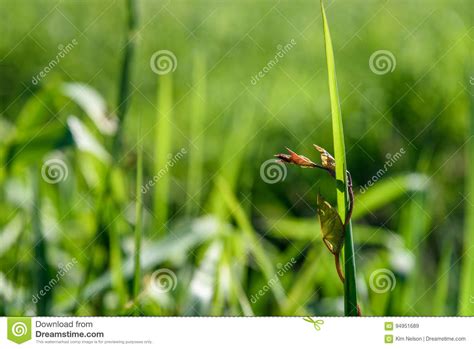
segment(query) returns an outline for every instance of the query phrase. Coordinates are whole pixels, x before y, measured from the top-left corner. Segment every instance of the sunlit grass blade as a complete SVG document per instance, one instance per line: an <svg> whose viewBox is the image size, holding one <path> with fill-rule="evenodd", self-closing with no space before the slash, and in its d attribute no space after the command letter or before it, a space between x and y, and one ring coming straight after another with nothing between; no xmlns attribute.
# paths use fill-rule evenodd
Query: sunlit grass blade
<svg viewBox="0 0 474 349"><path fill-rule="evenodd" d="M139 138L137 148L137 163L136 180L136 184L135 223L135 232L134 255L134 269L133 292L133 298L136 306L140 292L141 286L141 265L140 261L141 255L142 226L143 202L142 192L143 172L143 151L141 141Z"/></svg>
<svg viewBox="0 0 474 349"><path fill-rule="evenodd" d="M248 241L248 245L258 264L268 283L271 280L275 280L271 289L278 304L282 306L286 299L285 291L278 278L275 278L276 272L271 259L267 254L251 224L248 220L242 208L232 192L229 186L223 177L217 177L216 183L220 191L222 199L228 208L242 232Z"/></svg>
<svg viewBox="0 0 474 349"><path fill-rule="evenodd" d="M382 179L361 194L355 196L354 210L352 215L352 219L359 219L393 202L407 193L410 192L424 191L427 187L428 179L425 175L414 173L403 175Z"/></svg>
<svg viewBox="0 0 474 349"><path fill-rule="evenodd" d="M437 278L434 290L435 291L432 304L433 307L431 315L434 316L447 316L450 315L446 313L447 309L448 301L450 278L451 273L450 273L452 266L451 261L453 250L453 244L452 240L448 240L442 253L437 272Z"/></svg>
<svg viewBox="0 0 474 349"><path fill-rule="evenodd" d="M336 72L333 49L329 28L324 8L323 1L321 0L321 9L323 24L328 75L329 89L331 104L332 121L334 148L336 167L337 208L342 221L345 222L348 211L348 188L346 170L345 148L343 126L336 76ZM345 280L344 287L345 315L354 316L358 315L357 304L356 275L351 220L345 225L344 260Z"/></svg>
<svg viewBox="0 0 474 349"><path fill-rule="evenodd" d="M427 202L425 192L417 192L410 194L410 200L401 208L399 233L405 247L409 253L405 258L411 267L406 270L404 276L397 285L392 295L392 314L417 315L417 310L419 295L422 290L423 283L426 278L426 272L424 264L423 255L417 252L423 251L423 241L429 231L431 217L427 213Z"/></svg>
<svg viewBox="0 0 474 349"><path fill-rule="evenodd" d="M211 313L213 297L215 299L220 284L218 281L218 271L219 263L222 257L223 248L222 243L219 239L215 239L206 249L201 260L194 270L192 279L189 286L190 290L188 297L188 303L186 306L185 314L188 316L195 316L209 314Z"/></svg>
<svg viewBox="0 0 474 349"><path fill-rule="evenodd" d="M323 245L322 239L315 240L315 236L320 236L320 223L313 218L304 219L306 218L283 218L279 219L268 219L267 222L268 230L267 235L284 240L290 240L294 243L300 242L311 242L318 245ZM384 228L367 225L355 224L354 226L358 233L354 238L354 243L362 245L384 245L389 236L393 234L393 232Z"/></svg>
<svg viewBox="0 0 474 349"><path fill-rule="evenodd" d="M120 123L123 124L128 107L130 103L130 81L132 62L135 49L136 35L136 30L138 21L137 10L137 5L135 0L126 0L126 14L127 18L126 35L126 41L121 64L121 70L117 108L117 115ZM122 135L123 127L119 127L118 132L115 138L114 154L116 155L120 151L120 147L122 139Z"/></svg>
<svg viewBox="0 0 474 349"><path fill-rule="evenodd" d="M474 96L474 85L470 84L470 91L471 95L470 100L470 110L469 123L466 147L467 151L466 158L466 171L465 176L466 180L464 196L466 197L465 203L466 207L463 252L459 303L459 315L466 316L472 316L474 313L474 302L472 301L474 296L474 206L472 203L474 200Z"/></svg>
<svg viewBox="0 0 474 349"><path fill-rule="evenodd" d="M219 169L218 170L219 176L223 177L230 188L231 192L236 188L241 168L247 152L246 151L250 146L251 142L256 137L252 132L256 126L254 105L245 107L233 121L231 127L240 130L237 132L232 132L228 134L223 149L220 153ZM228 217L228 211L225 205L222 205L221 193L219 188L215 185L210 192L208 200L206 204L207 211L215 215L224 220Z"/></svg>
<svg viewBox="0 0 474 349"><path fill-rule="evenodd" d="M204 135L202 134L205 118L206 81L205 76L205 63L204 58L201 54L196 53L194 59L193 71L194 77L194 85L192 109L192 113L190 119L190 138L193 144L189 151L189 165L187 187L187 194L186 213L189 215L196 215L199 211L199 205L201 205L202 191L202 183L204 163Z"/></svg>
<svg viewBox="0 0 474 349"><path fill-rule="evenodd" d="M288 297L281 310L281 315L286 316L292 316L297 315L300 310L300 315L308 315L306 314L302 314L301 309L302 311L301 299L309 299L314 292L314 288L317 278L317 274L321 272L321 263L319 263L322 258L322 244L319 246L314 246L310 248L305 261L301 269L295 277L291 287L288 293Z"/></svg>
<svg viewBox="0 0 474 349"><path fill-rule="evenodd" d="M232 288L231 293L231 299L235 297L235 301L239 303L238 304L244 316L253 316L254 314L251 306L244 289L242 286L242 282L245 282L245 278L243 277L244 271L242 267L233 263L233 255L229 253L225 256L223 265L221 269L221 273L225 275L226 274L228 275L230 287ZM240 245L239 249L244 253L244 246ZM229 251L229 248L226 250Z"/></svg>
<svg viewBox="0 0 474 349"><path fill-rule="evenodd" d="M171 74L161 75L159 79L157 106L157 122L155 138L155 151L154 174L160 176L154 187L154 215L156 222L156 232L161 236L165 233L167 224L169 205L169 196L170 174L167 170L167 163L171 152L172 132L171 109L172 111L172 79Z"/></svg>
<svg viewBox="0 0 474 349"><path fill-rule="evenodd" d="M126 303L127 297L127 290L122 268L123 268L121 241L120 231L117 227L117 225L113 223L110 223L106 230L109 235L109 258L110 268L112 275L113 288L118 298L120 306ZM111 211L114 209L109 200L109 212L108 216L110 216ZM112 217L107 217L108 222L112 221Z"/></svg>
<svg viewBox="0 0 474 349"><path fill-rule="evenodd" d="M424 250L425 247L423 243L429 233L432 217L428 212L433 212L433 207L426 206L431 203L427 198L427 191L429 187L430 180L427 176L419 174L406 175L406 180L397 183L397 179L403 179L403 176L394 178L396 186L406 188L409 193L409 202L401 208L399 233L403 240L404 246L410 253L407 257L407 261L413 263L413 266L406 271L405 275L400 281L395 291L392 295L392 303L393 314L416 315L420 309L417 309L420 303L418 301L419 295L425 282L432 283L427 278L423 254L418 252ZM428 166L431 159L431 153L427 152L423 152L420 156L418 162L418 168L421 173L427 173L429 168ZM387 188L383 195L391 196L396 190L391 190ZM437 295L442 298L442 287L437 291ZM441 264L439 269L442 270Z"/></svg>

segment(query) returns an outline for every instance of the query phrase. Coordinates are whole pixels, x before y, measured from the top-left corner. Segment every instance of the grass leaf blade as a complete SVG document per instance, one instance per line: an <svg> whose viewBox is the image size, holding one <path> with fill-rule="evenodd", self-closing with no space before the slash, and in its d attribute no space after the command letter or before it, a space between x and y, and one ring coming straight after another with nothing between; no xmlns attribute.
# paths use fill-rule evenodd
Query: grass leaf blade
<svg viewBox="0 0 474 349"><path fill-rule="evenodd" d="M142 229L142 222L143 200L142 196L143 168L143 151L140 139L138 141L139 143L137 147L137 167L136 190L135 225L135 239L134 272L133 297L136 302L140 292L141 284L141 266L140 261L141 251Z"/></svg>
<svg viewBox="0 0 474 349"><path fill-rule="evenodd" d="M156 221L156 227L159 236L163 236L166 232L167 218L168 220L170 174L168 170L169 155L172 149L172 107L172 79L170 74L159 76L159 81L157 103L157 117L154 174L160 176L154 187L154 214Z"/></svg>
<svg viewBox="0 0 474 349"><path fill-rule="evenodd" d="M345 152L343 125L337 85L336 72L333 49L329 28L324 8L323 1L321 1L321 9L323 24L327 64L329 89L331 104L334 148L334 153L336 162L337 202L338 211L342 221L345 222L348 211L348 193L346 169ZM352 238L352 226L350 221L346 223L345 232L344 263L345 272L344 295L345 315L355 316L358 314L357 305L357 294L355 277L356 273L355 269L354 250Z"/></svg>
<svg viewBox="0 0 474 349"><path fill-rule="evenodd" d="M464 250L461 274L461 278L459 304L459 315L464 316L472 316L474 309L474 302L472 301L474 296L474 262L473 264L474 256L474 205L468 203L472 201L474 193L474 105L474 97L473 99L474 88L471 83L470 90L471 88L470 106L469 127L468 140L466 146L467 151L466 164L466 173L465 196L472 199L466 201L466 211L464 245Z"/></svg>

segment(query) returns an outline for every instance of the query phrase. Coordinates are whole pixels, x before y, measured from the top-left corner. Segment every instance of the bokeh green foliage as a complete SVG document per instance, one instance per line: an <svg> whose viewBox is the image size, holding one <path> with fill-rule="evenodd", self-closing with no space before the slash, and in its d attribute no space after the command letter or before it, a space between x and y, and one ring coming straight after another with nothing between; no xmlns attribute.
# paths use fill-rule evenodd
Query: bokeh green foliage
<svg viewBox="0 0 474 349"><path fill-rule="evenodd" d="M342 288L333 270L333 261L322 245L315 207L318 189L330 202L336 203L332 178L290 168L284 181L272 185L261 180L260 165L287 146L300 153L311 155L313 142L333 151L323 38L319 5L316 1L151 2L138 0L139 23L133 67L130 108L121 129L123 148L118 166L102 152L112 153L113 136L103 133L81 105L63 91L66 83L80 82L89 85L106 100L109 113L114 115L126 29L125 1L86 1L74 2L1 0L0 83L0 184L0 313L5 314L129 314L138 310L131 306L136 196L136 141L138 118L142 122L144 184L168 161L163 157L187 148L189 155L176 163L157 186L143 195L142 255L143 283L138 305L139 313L149 315L275 315L342 314ZM331 25L345 133L347 166L353 176L356 198L353 222L360 302L364 315L452 315L473 313L468 284L460 294L461 260L467 247L462 236L473 189L465 190L465 178L471 177L465 158L466 140L473 136L469 123L469 56L472 60L471 1L332 1L326 8ZM41 181L41 164L50 156L61 157L69 168L67 180L53 185ZM161 78L150 70L150 56L159 49L171 50L177 58L177 70ZM385 75L372 74L368 63L372 52L384 49L392 52L398 60L394 71ZM30 301L33 294L73 257L79 262L38 305ZM394 272L397 284L392 292L376 293L368 286L371 273L384 267ZM176 272L178 283L172 292L157 294L153 290L153 270L165 267ZM101 146L93 151L80 149L68 122L73 114ZM37 86L30 81L72 38L79 43ZM401 147L407 152L366 194L358 191ZM274 56L280 46L294 39L297 44L255 85L251 80ZM296 261L274 286L254 303L251 297L267 286L270 278L292 258ZM173 106L165 134L155 127L167 103Z"/></svg>

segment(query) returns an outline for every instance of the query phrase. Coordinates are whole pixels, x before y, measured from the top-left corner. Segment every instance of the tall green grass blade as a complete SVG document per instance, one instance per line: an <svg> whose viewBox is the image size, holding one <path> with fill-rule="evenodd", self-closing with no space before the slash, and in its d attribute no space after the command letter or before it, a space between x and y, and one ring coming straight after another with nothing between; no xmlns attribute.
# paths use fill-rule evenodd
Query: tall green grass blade
<svg viewBox="0 0 474 349"><path fill-rule="evenodd" d="M223 177L218 177L215 182L221 193L221 197L224 202L233 216L237 224L248 241L248 245L267 281L276 280L271 288L277 302L281 306L283 305L286 299L285 290L276 276L276 271L271 259L267 254L251 224L248 220L244 212L237 199L232 192L229 186Z"/></svg>
<svg viewBox="0 0 474 349"><path fill-rule="evenodd" d="M220 284L218 281L218 271L219 263L222 257L223 248L222 243L219 239L216 239L208 246L202 258L196 267L189 287L190 289L188 303L186 307L185 314L188 316L193 316L209 314L211 313L212 301Z"/></svg>
<svg viewBox="0 0 474 349"><path fill-rule="evenodd" d="M336 72L332 43L328 24L324 8L323 1L321 0L321 9L323 24L326 54L328 74L329 89L331 104L332 122L335 160L336 161L337 201L338 212L341 218L342 222L345 222L348 211L348 193L344 138L343 125L337 85ZM345 315L356 316L358 312L357 307L356 272L355 267L354 250L352 238L352 228L351 221L346 223L345 232L344 262L345 276L344 291L345 311Z"/></svg>
<svg viewBox="0 0 474 349"><path fill-rule="evenodd" d="M468 140L466 147L467 151L466 158L466 171L465 175L466 181L464 195L468 198L465 202L466 208L466 214L464 240L462 265L459 304L459 315L464 316L472 316L474 313L474 302L472 301L474 296L474 206L472 203L474 200L474 96L474 87L471 83L470 88L470 108Z"/></svg>
<svg viewBox="0 0 474 349"><path fill-rule="evenodd" d="M140 293L141 285L141 266L140 261L141 255L142 225L143 203L142 190L141 192L143 181L143 151L141 141L139 138L137 148L137 164L136 185L135 230L134 271L133 294L133 298L136 304L138 297Z"/></svg>
<svg viewBox="0 0 474 349"><path fill-rule="evenodd" d="M243 316L254 316L254 314L251 306L246 294L245 295L245 291L240 283L240 281L231 274L232 280L231 279L231 284L232 290L237 298L243 313Z"/></svg>
<svg viewBox="0 0 474 349"><path fill-rule="evenodd" d="M122 305L127 301L127 290L125 281L123 273L123 266L121 244L120 231L114 221L106 230L109 236L109 254L110 268L112 276L112 282L113 288L117 296L118 296L119 304ZM108 199L107 221L112 223L113 219L112 217L115 211L111 201Z"/></svg>
<svg viewBox="0 0 474 349"><path fill-rule="evenodd" d="M135 49L136 35L136 30L138 21L137 14L137 5L135 0L127 0L126 13L127 18L126 39L126 43L122 62L118 97L117 108L117 114L120 124L123 125L125 117L130 101L130 81L132 61ZM114 144L114 155L117 155L120 151L122 136L121 138L123 127L119 127Z"/></svg>
<svg viewBox="0 0 474 349"><path fill-rule="evenodd" d="M417 252L423 250L423 238L428 232L430 217L425 213L426 205L426 199L423 192L416 192L411 195L409 203L403 206L400 216L400 226L399 231L404 245L409 253L406 258L409 258L414 265L407 270L405 275L397 285L396 289L393 294L391 307L393 308L392 314L404 314L417 315L416 307L419 303L417 301L420 292L423 292L421 288L422 282L426 276L426 272L424 264L423 255Z"/></svg>
<svg viewBox="0 0 474 349"><path fill-rule="evenodd" d="M450 314L446 314L448 301L449 287L450 281L451 259L453 251L453 241L449 238L447 242L443 249L437 272L437 278L436 282L435 291L432 304L433 308L431 315L434 316L446 316Z"/></svg>
<svg viewBox="0 0 474 349"><path fill-rule="evenodd" d="M321 263L319 263L321 258L322 244L319 246L312 246L307 254L305 262L296 276L288 293L288 297L281 310L281 315L288 316L293 316L299 313L303 315L300 308L302 308L301 300L307 300L314 292L314 288L316 284L317 274L321 272Z"/></svg>
<svg viewBox="0 0 474 349"><path fill-rule="evenodd" d="M392 302L393 314L397 314L414 315L418 314L418 298L427 277L426 276L425 264L422 253L418 253L425 247L422 243L429 232L432 217L426 213L434 209L427 206L428 202L426 192L428 187L429 179L423 175L408 175L407 180L400 183L394 183L399 187L405 186L410 193L409 203L403 206L401 210L399 228L400 235L403 239L404 246L409 252L408 258L414 263L413 267L409 268L404 276L400 281L395 291L392 295ZM420 172L428 172L431 155L429 152L422 153L418 161L418 168ZM390 191L389 189L385 195L389 195ZM397 294L398 298L394 298Z"/></svg>
<svg viewBox="0 0 474 349"><path fill-rule="evenodd" d="M218 172L219 176L223 177L230 188L231 192L235 189L240 173L241 167L247 153L245 150L249 148L252 140L257 136L252 133L256 126L254 105L247 107L233 121L231 127L240 130L237 132L231 132L228 136L220 156L220 160ZM224 220L228 217L228 211L226 206L222 204L220 189L215 185L210 194L206 207L207 211L215 215Z"/></svg>
<svg viewBox="0 0 474 349"><path fill-rule="evenodd" d="M119 298L120 307L126 300L127 294L123 272L122 253L121 248L120 233L115 224L110 222L115 222L115 213L114 211L117 207L111 195L111 176L114 170L119 171L120 164L114 164L108 166L103 178L103 187L99 189L97 214L98 220L96 235L101 235L106 232L109 236L109 256L112 284ZM133 53L136 39L135 35L135 31L137 24L137 17L135 0L127 0L126 13L127 17L126 32L127 40L125 48L120 72L119 89L117 104L117 113L119 125L118 130L113 139L112 157L116 161L121 157L122 137L123 124L130 100L130 72L132 65ZM101 104L99 100L84 99L84 95L80 100L86 110L94 110ZM91 248L98 249L100 245L105 244L104 239L97 239ZM86 269L88 272L92 270L92 257ZM85 298L81 290L77 299ZM79 96L76 91L75 95L76 101ZM95 108L91 105L95 102ZM87 281L88 275L84 275ZM89 104L87 107L85 103Z"/></svg>
<svg viewBox="0 0 474 349"><path fill-rule="evenodd" d="M171 74L161 75L159 79L157 106L157 125L156 130L154 174L160 176L154 187L154 215L156 222L157 235L161 236L165 233L167 224L169 205L169 195L170 175L167 164L169 160L169 156L171 152L172 132L171 109L172 111L172 79Z"/></svg>
<svg viewBox="0 0 474 349"><path fill-rule="evenodd" d="M41 177L38 169L35 166L31 171L33 191L32 214L31 225L34 237L34 264L35 268L33 278L35 281L35 294L43 294L45 287L50 287L48 283L50 279L49 266L46 257L46 244L43 236L41 220L40 181L39 183ZM46 293L42 298L41 296L36 304L37 316L46 316L50 314L50 307L53 291Z"/></svg>
<svg viewBox="0 0 474 349"><path fill-rule="evenodd" d="M20 238L21 234L24 230L24 219L22 214L20 212L14 216L14 218L9 221L4 227L0 228L0 258L6 253L11 250L14 246L18 244L18 239Z"/></svg>
<svg viewBox="0 0 474 349"><path fill-rule="evenodd" d="M242 284L245 284L246 281L244 265L234 263L235 256L241 255L245 253L245 243L241 237L242 236L227 236L225 249L226 253L224 254L223 263L220 272L222 274L222 278L227 280L231 289L229 299L230 297L229 303L240 309L244 316L253 316L254 313ZM233 313L240 314L240 310L237 310Z"/></svg>
<svg viewBox="0 0 474 349"><path fill-rule="evenodd" d="M190 138L193 142L193 146L189 151L189 165L187 187L187 194L186 213L189 215L195 215L199 213L199 206L201 205L202 191L202 184L204 161L204 135L202 134L205 118L206 81L205 76L205 63L204 58L200 53L195 53L193 69L194 79L194 87L192 109L192 115L190 119Z"/></svg>

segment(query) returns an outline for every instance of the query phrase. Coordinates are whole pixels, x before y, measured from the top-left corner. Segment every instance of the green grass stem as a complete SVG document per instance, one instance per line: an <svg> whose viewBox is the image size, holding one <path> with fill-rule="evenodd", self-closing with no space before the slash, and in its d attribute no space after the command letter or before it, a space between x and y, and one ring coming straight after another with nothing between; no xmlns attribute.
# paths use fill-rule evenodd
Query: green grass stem
<svg viewBox="0 0 474 349"><path fill-rule="evenodd" d="M321 9L323 24L328 74L329 89L331 104L332 122L334 146L334 152L336 163L336 175L337 201L338 213L344 223L349 210L349 193L347 180L344 137L343 125L337 85L336 72L333 49L329 28L324 8L323 1L321 1ZM350 220L345 225L344 260L345 279L344 286L344 311L346 316L357 316L357 302L356 273L352 232L352 224Z"/></svg>

